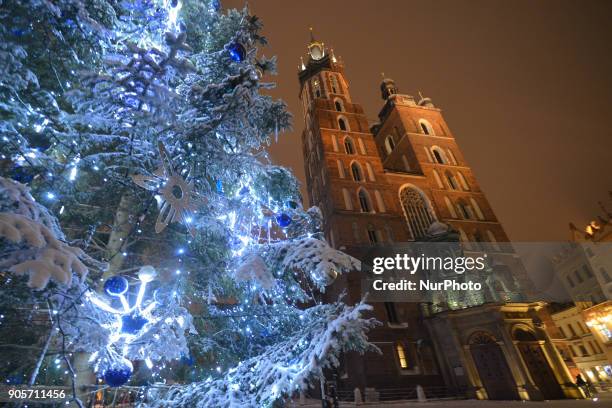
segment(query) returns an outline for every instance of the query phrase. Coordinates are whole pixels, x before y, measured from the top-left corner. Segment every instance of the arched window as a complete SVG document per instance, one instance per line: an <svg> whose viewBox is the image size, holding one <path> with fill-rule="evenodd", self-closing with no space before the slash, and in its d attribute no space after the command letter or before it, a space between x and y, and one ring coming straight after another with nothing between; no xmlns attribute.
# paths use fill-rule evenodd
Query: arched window
<svg viewBox="0 0 612 408"><path fill-rule="evenodd" d="M458 183L455 177L450 171L446 171L445 174L446 177L450 188L453 190L458 190L459 188Z"/></svg>
<svg viewBox="0 0 612 408"><path fill-rule="evenodd" d="M458 218L455 209L452 204L449 198L448 197L444 197L444 200L451 217L454 218Z"/></svg>
<svg viewBox="0 0 612 408"><path fill-rule="evenodd" d="M353 178L353 180L358 182L363 181L363 174L362 169L359 163L355 162L354 162L352 163L351 164L351 170Z"/></svg>
<svg viewBox="0 0 612 408"><path fill-rule="evenodd" d="M473 211L472 211L471 207L461 200L457 204L458 211L462 218L467 219L474 219Z"/></svg>
<svg viewBox="0 0 612 408"><path fill-rule="evenodd" d="M432 125L426 120L424 119L420 119L419 122L419 124L423 133L427 135L435 135Z"/></svg>
<svg viewBox="0 0 612 408"><path fill-rule="evenodd" d="M369 195L364 189L360 189L358 193L358 198L360 205L361 211L364 212L370 212L372 211L372 207L371 202Z"/></svg>
<svg viewBox="0 0 612 408"><path fill-rule="evenodd" d="M414 238L422 237L426 234L429 227L434 221L434 217L427 201L423 194L413 187L405 187L400 190L400 200L405 214L406 220L412 231Z"/></svg>
<svg viewBox="0 0 612 408"><path fill-rule="evenodd" d="M338 123L339 129L345 131L349 130L348 127L346 119L342 117L339 117L338 119Z"/></svg>
<svg viewBox="0 0 612 408"><path fill-rule="evenodd" d="M444 189L444 184L443 184L439 174L435 169L433 171L434 177L436 181L437 185L440 189Z"/></svg>
<svg viewBox="0 0 612 408"><path fill-rule="evenodd" d="M401 343L397 343L396 346L396 352L399 364L401 369L408 369L408 360L407 360L405 351L403 346Z"/></svg>
<svg viewBox="0 0 612 408"><path fill-rule="evenodd" d="M353 210L353 207L351 197L349 191L345 188L342 189L342 190L344 202L345 204L345 209L351 211L349 210Z"/></svg>
<svg viewBox="0 0 612 408"><path fill-rule="evenodd" d="M333 149L334 152L338 152L338 143L337 138L335 134L334 134L331 136Z"/></svg>
<svg viewBox="0 0 612 408"><path fill-rule="evenodd" d="M390 135L388 135L385 139L385 149L387 153L387 154L391 154L395 147L395 143L392 136Z"/></svg>
<svg viewBox="0 0 612 408"><path fill-rule="evenodd" d="M435 146L431 148L431 149L435 162L441 164L447 164L448 162L446 159L444 152L439 147Z"/></svg>
<svg viewBox="0 0 612 408"><path fill-rule="evenodd" d="M462 186L465 191L470 191L470 187L465 177L462 172L458 172L458 177L460 182Z"/></svg>
<svg viewBox="0 0 612 408"><path fill-rule="evenodd" d="M345 111L344 110L344 107L342 101L339 99L335 99L335 101L334 102L336 111L341 112Z"/></svg>
<svg viewBox="0 0 612 408"><path fill-rule="evenodd" d="M370 163L366 162L366 167L368 175L370 181L374 182L375 180L374 172L372 166L371 167Z"/></svg>
<svg viewBox="0 0 612 408"><path fill-rule="evenodd" d="M354 144L351 138L350 137L346 137L344 140L344 145L346 153L351 155L354 154L355 154L355 149Z"/></svg>

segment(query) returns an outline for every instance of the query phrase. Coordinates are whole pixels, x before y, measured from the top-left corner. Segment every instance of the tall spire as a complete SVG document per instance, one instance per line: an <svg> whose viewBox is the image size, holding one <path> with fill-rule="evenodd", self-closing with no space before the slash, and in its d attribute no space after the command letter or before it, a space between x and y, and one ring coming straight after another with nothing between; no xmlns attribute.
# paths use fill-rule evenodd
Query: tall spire
<svg viewBox="0 0 612 408"><path fill-rule="evenodd" d="M311 44L315 42L316 42L313 31L313 27L311 27L309 28L310 34L310 40Z"/></svg>

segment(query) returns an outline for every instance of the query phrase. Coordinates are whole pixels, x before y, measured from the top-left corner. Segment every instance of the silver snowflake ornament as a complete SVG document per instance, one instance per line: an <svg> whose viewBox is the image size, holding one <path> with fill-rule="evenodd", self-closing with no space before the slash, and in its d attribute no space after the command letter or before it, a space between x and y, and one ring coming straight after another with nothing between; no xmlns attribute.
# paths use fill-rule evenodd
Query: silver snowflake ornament
<svg viewBox="0 0 612 408"><path fill-rule="evenodd" d="M137 185L150 191L156 192L161 198L161 204L158 217L156 221L155 228L156 233L161 233L171 222L179 222L185 225L188 229L191 235L195 237L195 229L193 225L193 214L196 209L196 196L193 181L189 179L189 172L182 176L185 171L177 171L167 151L162 142L159 142L158 146L161 160L161 166L151 175L133 175L132 178Z"/></svg>

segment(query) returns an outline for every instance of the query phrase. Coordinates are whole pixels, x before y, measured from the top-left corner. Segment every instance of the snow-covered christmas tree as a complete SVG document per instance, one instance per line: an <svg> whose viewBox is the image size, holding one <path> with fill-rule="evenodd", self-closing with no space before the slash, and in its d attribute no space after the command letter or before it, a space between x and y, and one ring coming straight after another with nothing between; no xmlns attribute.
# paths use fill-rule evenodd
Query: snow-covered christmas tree
<svg viewBox="0 0 612 408"><path fill-rule="evenodd" d="M363 352L370 348L365 332L376 322L362 316L368 305L323 304L320 296L337 275L360 267L356 260L329 247L323 237L319 209L302 209L298 183L288 170L271 164L265 148L291 123L285 104L261 93L274 85L264 80L275 72L275 58L265 58L259 49L266 44L260 20L246 10L222 10L217 0L13 0L0 2L0 328L2 364L0 374L9 384L56 384L70 387L69 401L80 406L100 396L99 389L123 387L132 391L131 402L145 406L268 407L316 384L326 368L337 365L339 353L351 350Z"/></svg>

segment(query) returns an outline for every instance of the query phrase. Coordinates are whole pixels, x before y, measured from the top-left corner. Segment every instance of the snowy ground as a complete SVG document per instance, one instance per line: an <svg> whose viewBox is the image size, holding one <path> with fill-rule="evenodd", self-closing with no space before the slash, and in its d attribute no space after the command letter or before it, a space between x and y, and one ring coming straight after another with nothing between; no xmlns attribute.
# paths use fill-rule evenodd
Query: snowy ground
<svg viewBox="0 0 612 408"><path fill-rule="evenodd" d="M359 407L370 408L398 408L402 407L441 408L537 408L580 408L584 407L603 408L612 408L612 394L602 395L597 401L591 400L561 400L537 402L523 401L496 401L462 400L430 401L423 403L409 401L390 403L371 403L359 405ZM310 400L304 405L300 405L297 401L289 407L296 408L321 408L321 401ZM341 408L355 407L353 403L340 403Z"/></svg>

